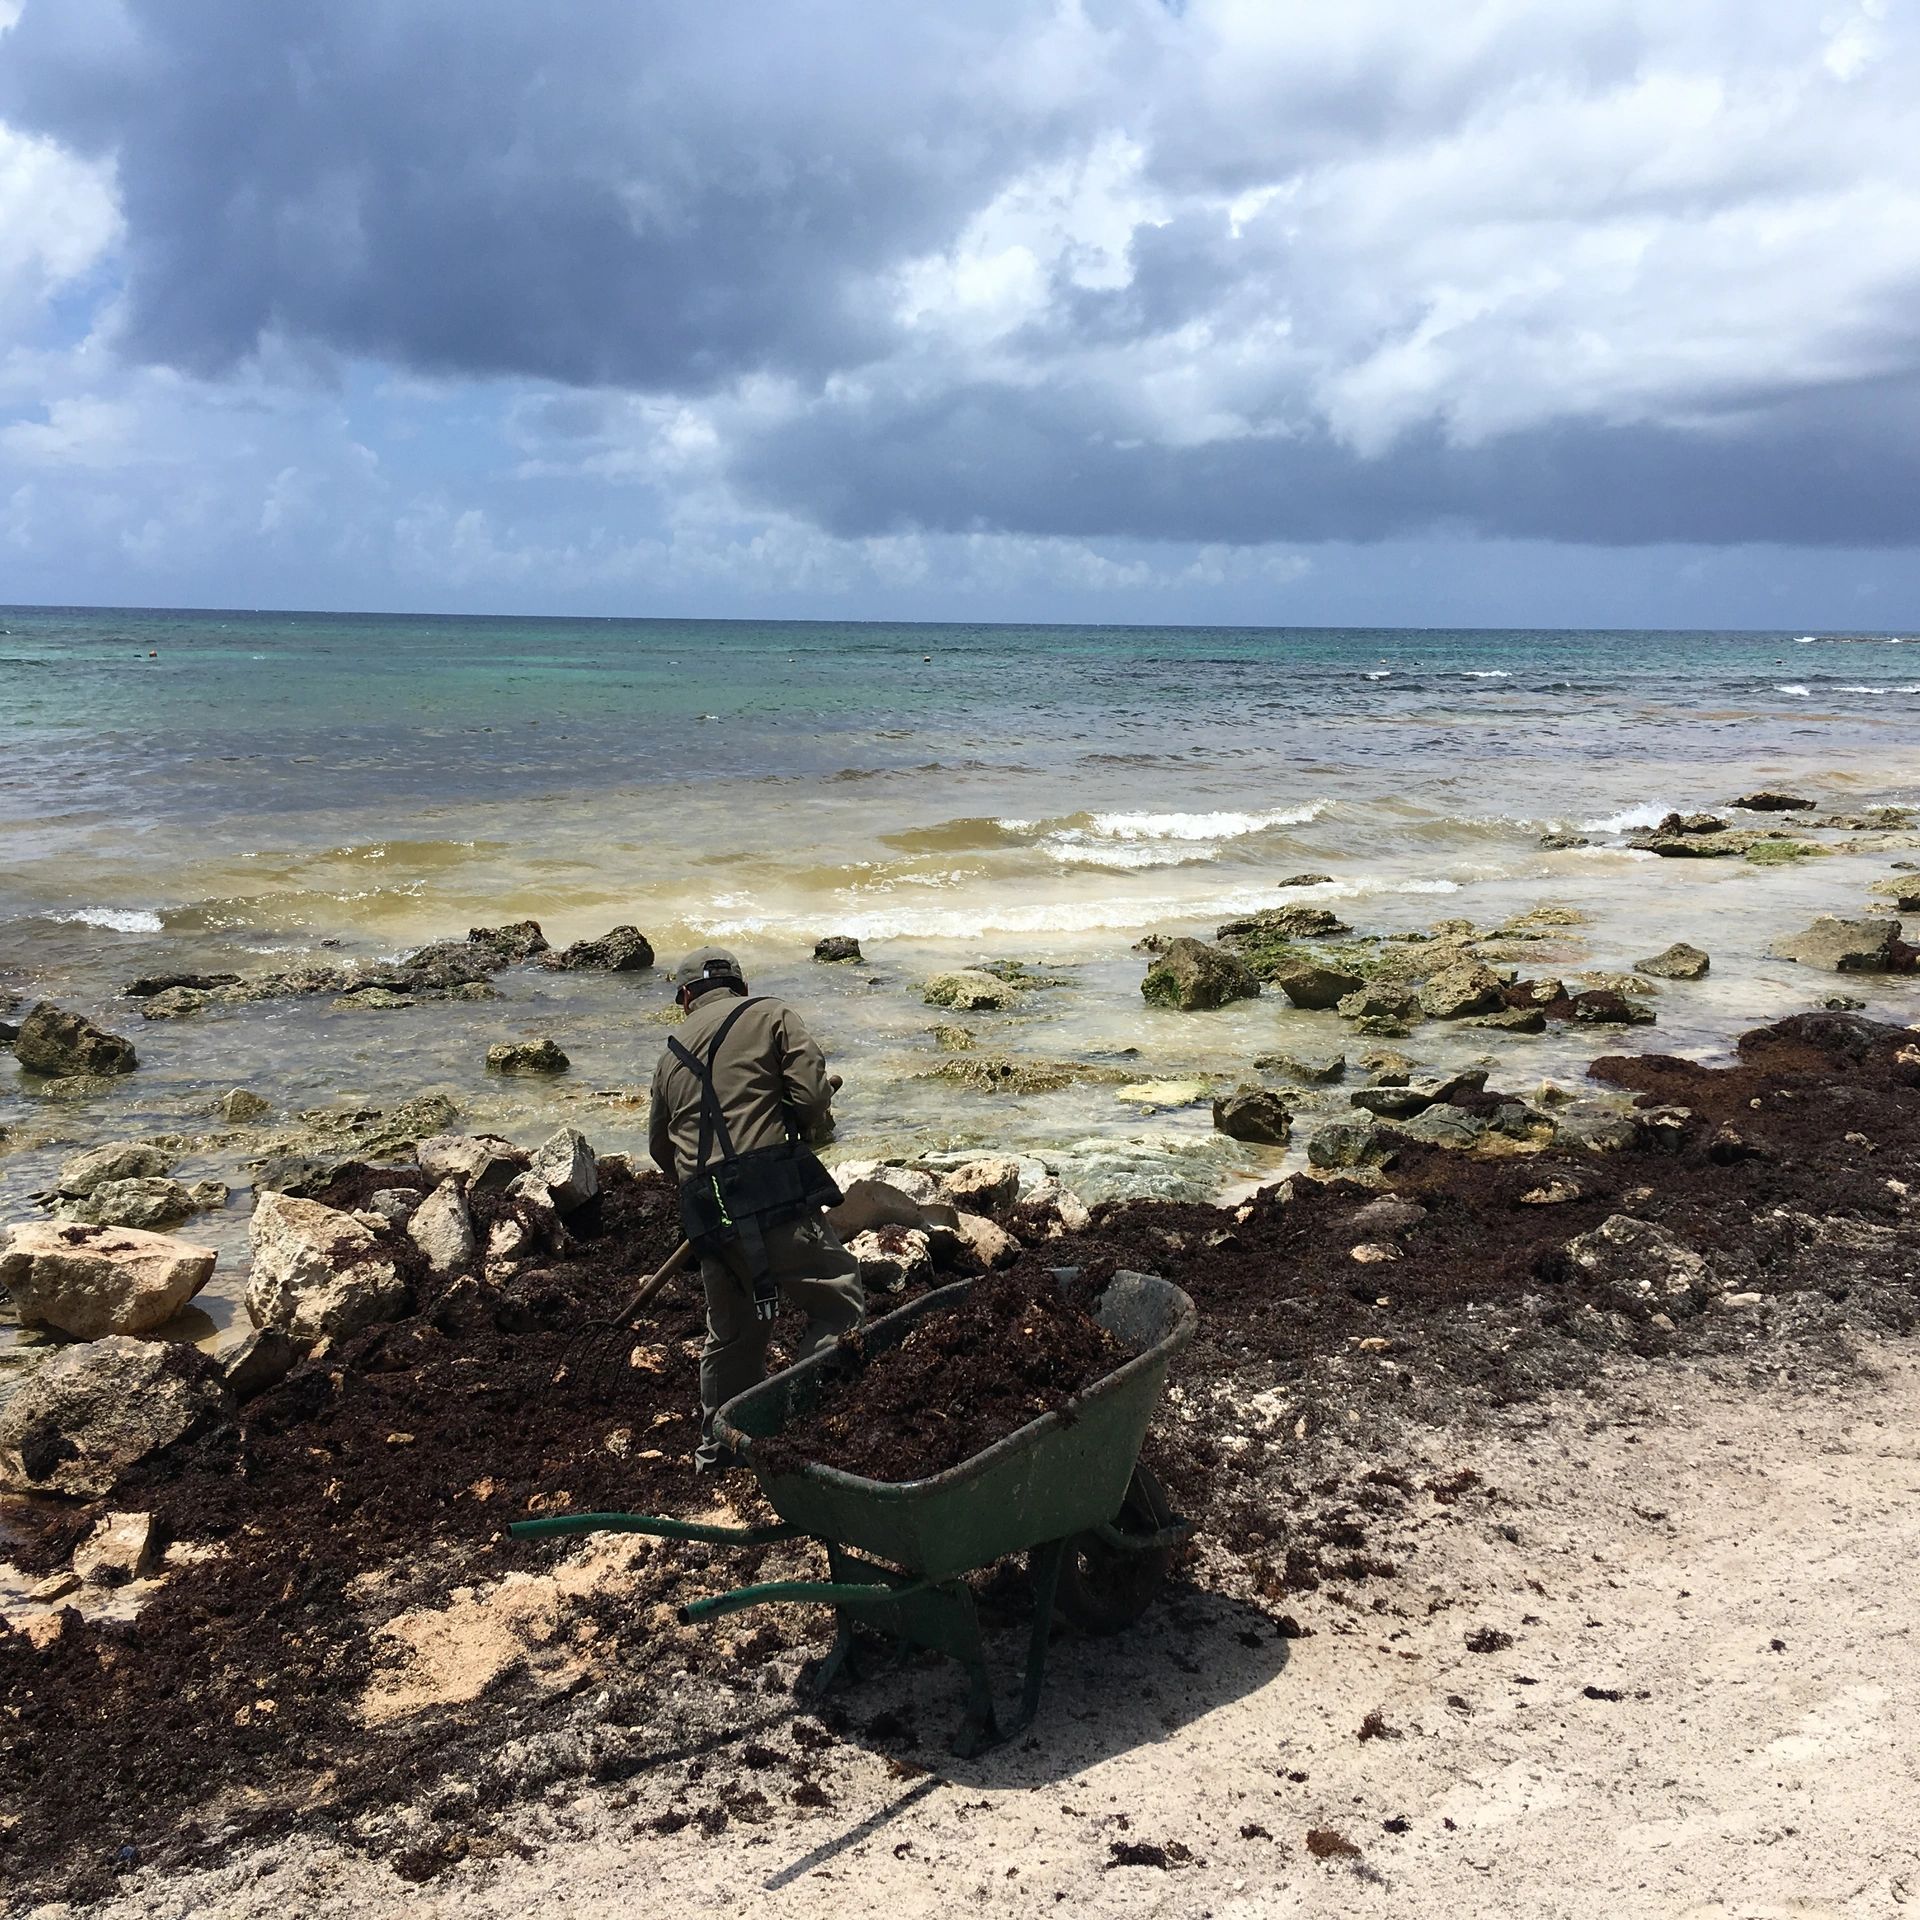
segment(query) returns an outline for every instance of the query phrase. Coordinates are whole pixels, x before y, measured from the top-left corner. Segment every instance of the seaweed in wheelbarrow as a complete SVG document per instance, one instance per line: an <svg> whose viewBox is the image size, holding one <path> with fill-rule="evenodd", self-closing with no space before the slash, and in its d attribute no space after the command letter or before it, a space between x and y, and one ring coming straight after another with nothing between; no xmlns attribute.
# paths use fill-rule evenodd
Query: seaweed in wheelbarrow
<svg viewBox="0 0 1920 1920"><path fill-rule="evenodd" d="M1051 1275L1015 1270L978 1282L958 1306L929 1318L898 1344L870 1356L858 1331L844 1338L829 1381L807 1413L757 1448L760 1464L770 1473L794 1472L811 1462L882 1482L907 1482L943 1472L1049 1412L1066 1409L1072 1398L1120 1364L1127 1354L1118 1341L1080 1306L1063 1296Z"/></svg>

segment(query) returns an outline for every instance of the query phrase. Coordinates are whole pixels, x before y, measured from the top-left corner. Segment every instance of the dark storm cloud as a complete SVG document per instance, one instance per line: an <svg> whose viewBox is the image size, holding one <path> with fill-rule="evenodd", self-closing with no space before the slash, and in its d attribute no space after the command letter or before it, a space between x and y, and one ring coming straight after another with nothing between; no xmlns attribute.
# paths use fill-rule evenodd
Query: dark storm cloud
<svg viewBox="0 0 1920 1920"><path fill-rule="evenodd" d="M974 59L993 42L997 6L970 7L964 27L942 25L937 10L737 4L716 10L579 0L562 7L348 0L295 8L241 0L34 0L7 40L0 114L86 154L116 156L126 230L127 351L201 373L229 368L275 332L437 373L507 374L650 388L700 389L755 368L820 371L883 346L886 328L865 279L904 253L940 242L1046 132L1016 129L969 81Z"/></svg>
<svg viewBox="0 0 1920 1920"><path fill-rule="evenodd" d="M1712 0L1678 10L1639 0L1486 0L1467 12L1390 0L1317 8L1126 0L981 0L964 8L760 0L710 7L587 0L543 8L497 0L29 0L0 60L0 119L117 168L120 296L112 339L125 358L225 379L272 351L360 357L401 370L539 383L510 407L526 485L647 480L668 497L702 486L850 537L915 529L1242 543L1379 539L1437 528L1583 542L1908 544L1920 538L1920 200L1910 153L1913 32L1877 4ZM630 394L662 396L674 441L627 409Z"/></svg>

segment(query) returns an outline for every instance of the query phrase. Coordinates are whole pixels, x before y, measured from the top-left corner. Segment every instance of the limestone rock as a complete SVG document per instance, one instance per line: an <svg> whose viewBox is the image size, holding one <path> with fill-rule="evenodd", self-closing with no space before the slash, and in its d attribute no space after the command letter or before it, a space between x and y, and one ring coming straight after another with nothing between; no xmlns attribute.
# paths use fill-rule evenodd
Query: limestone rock
<svg viewBox="0 0 1920 1920"><path fill-rule="evenodd" d="M1545 1206L1567 1204L1584 1197L1582 1188L1570 1179L1556 1175L1523 1193L1519 1199L1519 1204L1529 1206Z"/></svg>
<svg viewBox="0 0 1920 1920"><path fill-rule="evenodd" d="M393 1262L383 1253L374 1235L349 1215L311 1200L267 1192L258 1201L249 1229L253 1258L245 1299L255 1326L277 1326L303 1342L341 1336L402 1313L409 1290Z"/></svg>
<svg viewBox="0 0 1920 1920"><path fill-rule="evenodd" d="M1906 914L1920 913L1920 880L1910 875L1897 874L1872 883L1869 891L1884 898L1893 910Z"/></svg>
<svg viewBox="0 0 1920 1920"><path fill-rule="evenodd" d="M1275 884L1281 888L1301 887L1332 883L1334 876L1317 872L1304 872L1288 876Z"/></svg>
<svg viewBox="0 0 1920 1920"><path fill-rule="evenodd" d="M1702 1307L1718 1289L1702 1256L1665 1229L1626 1215L1615 1215L1567 1244L1565 1252L1570 1272L1598 1284L1622 1304L1648 1304L1670 1311Z"/></svg>
<svg viewBox="0 0 1920 1920"><path fill-rule="evenodd" d="M194 1212L216 1211L225 1207L230 1197L230 1189L225 1182L213 1179L206 1179L194 1182L186 1191Z"/></svg>
<svg viewBox="0 0 1920 1920"><path fill-rule="evenodd" d="M1293 956L1286 956L1269 961L1263 968L1263 977L1281 990L1293 1005L1303 1010L1320 1011L1332 1009L1345 997L1358 991L1363 984L1360 976L1337 967Z"/></svg>
<svg viewBox="0 0 1920 1920"><path fill-rule="evenodd" d="M63 1162L55 1177L54 1190L62 1196L86 1197L103 1184L170 1174L174 1158L156 1147L138 1141L106 1144L74 1155Z"/></svg>
<svg viewBox="0 0 1920 1920"><path fill-rule="evenodd" d="M277 1384L289 1374L300 1357L300 1347L286 1332L274 1326L257 1329L221 1358L223 1377L236 1402L244 1403Z"/></svg>
<svg viewBox="0 0 1920 1920"><path fill-rule="evenodd" d="M1710 955L1686 942L1675 942L1659 954L1634 962L1634 971L1660 978L1694 980L1706 975L1710 966Z"/></svg>
<svg viewBox="0 0 1920 1920"><path fill-rule="evenodd" d="M1140 990L1148 1003L1185 1010L1213 1009L1236 999L1258 996L1259 981L1235 955L1190 937L1172 940L1147 971Z"/></svg>
<svg viewBox="0 0 1920 1920"><path fill-rule="evenodd" d="M1742 796L1729 803L1733 807L1748 811L1772 812L1814 809L1816 802L1810 799L1777 792L1763 790Z"/></svg>
<svg viewBox="0 0 1920 1920"><path fill-rule="evenodd" d="M271 1110L269 1103L263 1098L247 1089L235 1088L224 1095L219 1102L219 1110L223 1118L232 1124L243 1124L265 1117Z"/></svg>
<svg viewBox="0 0 1920 1920"><path fill-rule="evenodd" d="M147 1456L226 1415L231 1403L214 1361L191 1344L116 1336L59 1350L42 1362L0 1406L0 1488L94 1499L109 1493L120 1476Z"/></svg>
<svg viewBox="0 0 1920 1920"><path fill-rule="evenodd" d="M1344 1229L1358 1240L1377 1240L1397 1237L1411 1230L1427 1217L1427 1208L1401 1195L1389 1194L1364 1204L1349 1217Z"/></svg>
<svg viewBox="0 0 1920 1920"><path fill-rule="evenodd" d="M1654 831L1663 834L1713 834L1726 831L1728 822L1704 811L1687 814L1671 812L1658 823Z"/></svg>
<svg viewBox="0 0 1920 1920"><path fill-rule="evenodd" d="M1231 1138L1260 1144L1283 1145L1290 1139L1293 1118L1292 1111L1282 1096L1268 1089L1245 1085L1214 1099L1212 1109L1215 1129Z"/></svg>
<svg viewBox="0 0 1920 1920"><path fill-rule="evenodd" d="M1619 1112L1592 1109L1564 1114L1557 1122L1556 1138L1594 1153L1620 1152L1629 1150L1639 1143L1640 1130L1631 1118Z"/></svg>
<svg viewBox="0 0 1920 1920"><path fill-rule="evenodd" d="M130 982L120 990L129 998L155 998L167 993L178 991L207 992L240 984L241 976L232 972L203 973L175 973L141 977Z"/></svg>
<svg viewBox="0 0 1920 1920"><path fill-rule="evenodd" d="M458 1183L450 1178L436 1187L413 1213L404 1230L425 1257L433 1274L443 1277L471 1264L477 1248L472 1219Z"/></svg>
<svg viewBox="0 0 1920 1920"><path fill-rule="evenodd" d="M1535 1034L1545 1031L1546 1015L1540 1007L1504 1008L1498 1011L1470 1018L1465 1024L1489 1030Z"/></svg>
<svg viewBox="0 0 1920 1920"><path fill-rule="evenodd" d="M62 1202L59 1217L101 1225L156 1230L179 1224L196 1211L192 1195L184 1185L170 1178L139 1178L101 1182L87 1197Z"/></svg>
<svg viewBox="0 0 1920 1920"><path fill-rule="evenodd" d="M1389 982L1368 983L1337 1002L1337 1010L1343 1017L1358 1021L1372 1021L1398 1025L1403 1029L1421 1018L1423 1011L1417 994L1405 986Z"/></svg>
<svg viewBox="0 0 1920 1920"><path fill-rule="evenodd" d="M813 953L814 961L826 964L858 963L864 959L859 941L852 936L833 935L817 940Z"/></svg>
<svg viewBox="0 0 1920 1920"><path fill-rule="evenodd" d="M450 1178L456 1179L470 1192L506 1187L528 1164L528 1157L508 1141L496 1136L437 1133L420 1140L415 1147L415 1160L425 1177L437 1183Z"/></svg>
<svg viewBox="0 0 1920 1920"><path fill-rule="evenodd" d="M846 1245L858 1265L861 1283L870 1290L894 1291L913 1281L930 1279L933 1268L930 1235L922 1229L889 1224L856 1234Z"/></svg>
<svg viewBox="0 0 1920 1920"><path fill-rule="evenodd" d="M153 1544L152 1515L140 1512L109 1512L102 1515L86 1538L73 1549L72 1568L81 1581L89 1585L118 1586L140 1578L149 1570Z"/></svg>
<svg viewBox="0 0 1920 1920"><path fill-rule="evenodd" d="M1394 1131L1405 1139L1454 1151L1466 1151L1479 1144L1489 1132L1489 1122L1482 1117L1448 1105L1436 1104L1410 1119L1397 1123Z"/></svg>
<svg viewBox="0 0 1920 1920"><path fill-rule="evenodd" d="M1874 918L1846 919L1824 914L1800 932L1777 941L1770 950L1775 957L1837 972L1880 972L1894 970L1901 928L1898 920Z"/></svg>
<svg viewBox="0 0 1920 1920"><path fill-rule="evenodd" d="M1330 939L1352 931L1333 911L1323 906L1290 904L1261 911L1221 925L1216 929L1216 939L1227 945L1243 942L1306 939Z"/></svg>
<svg viewBox="0 0 1920 1920"><path fill-rule="evenodd" d="M1410 1118L1435 1104L1435 1094L1410 1086L1371 1086L1353 1090L1348 1096L1350 1104L1382 1118L1398 1119Z"/></svg>
<svg viewBox="0 0 1920 1920"><path fill-rule="evenodd" d="M595 939L578 941L563 950L541 952L539 965L556 970L639 971L649 969L655 964L655 953L649 941L634 926L622 925Z"/></svg>
<svg viewBox="0 0 1920 1920"><path fill-rule="evenodd" d="M132 1072L138 1063L135 1049L129 1041L46 1001L36 1004L25 1017L14 1043L14 1054L22 1068L49 1078L76 1076L115 1076Z"/></svg>
<svg viewBox="0 0 1920 1920"><path fill-rule="evenodd" d="M557 1250L566 1238L561 1221L561 1212L550 1189L536 1172L528 1171L520 1175L507 1186L506 1193L516 1203L517 1215L535 1243L550 1250Z"/></svg>
<svg viewBox="0 0 1920 1920"><path fill-rule="evenodd" d="M188 987L173 987L144 1001L140 1008L141 1016L148 1021L162 1021L190 1016L213 1002L214 996L210 991Z"/></svg>
<svg viewBox="0 0 1920 1920"><path fill-rule="evenodd" d="M530 1171L545 1185L554 1207L562 1214L571 1213L597 1196L599 1185L595 1156L585 1137L575 1129L562 1127L533 1152Z"/></svg>
<svg viewBox="0 0 1920 1920"><path fill-rule="evenodd" d="M991 1156L967 1162L948 1171L940 1182L943 1196L961 1210L992 1216L1003 1214L1014 1204L1019 1192L1020 1170L1018 1161L1006 1156Z"/></svg>
<svg viewBox="0 0 1920 1920"><path fill-rule="evenodd" d="M1592 843L1585 835L1567 831L1552 831L1540 836L1537 844L1543 850L1555 851L1585 848Z"/></svg>
<svg viewBox="0 0 1920 1920"><path fill-rule="evenodd" d="M1339 1081L1345 1075L1347 1063L1343 1053L1315 1055L1275 1052L1256 1056L1254 1064L1258 1070L1276 1072L1293 1081L1303 1084L1325 1084Z"/></svg>
<svg viewBox="0 0 1920 1920"><path fill-rule="evenodd" d="M1373 1121L1363 1122L1330 1121L1317 1129L1307 1143L1307 1156L1311 1165L1325 1170L1385 1165L1392 1158L1392 1148Z"/></svg>
<svg viewBox="0 0 1920 1920"><path fill-rule="evenodd" d="M1465 961L1436 972L1420 989L1418 997L1421 1010L1433 1018L1454 1019L1497 1010L1501 1005L1501 980L1490 969L1478 963Z"/></svg>
<svg viewBox="0 0 1920 1920"><path fill-rule="evenodd" d="M0 1261L0 1278L23 1325L50 1327L83 1341L144 1333L165 1323L204 1287L215 1269L216 1251L171 1237L139 1230L60 1222L34 1222L11 1227Z"/></svg>
<svg viewBox="0 0 1920 1920"><path fill-rule="evenodd" d="M1012 1264L1023 1251L1020 1241L993 1220L976 1213L960 1210L957 1216L957 1234L970 1253L985 1267L996 1268Z"/></svg>
<svg viewBox="0 0 1920 1920"><path fill-rule="evenodd" d="M549 945L537 921L528 919L492 928L471 928L466 935L467 942L480 949L500 967L547 952Z"/></svg>
<svg viewBox="0 0 1920 1920"><path fill-rule="evenodd" d="M1580 1024L1593 1025L1629 1025L1652 1024L1657 1019L1652 1009L1640 1005L1615 992L1607 990L1591 990L1571 996L1570 1007L1572 1019Z"/></svg>
<svg viewBox="0 0 1920 1920"><path fill-rule="evenodd" d="M485 1063L489 1071L513 1074L548 1074L566 1071L570 1066L569 1056L552 1039L543 1039L537 1042L503 1043L488 1047Z"/></svg>
<svg viewBox="0 0 1920 1920"><path fill-rule="evenodd" d="M1021 990L983 970L968 968L938 974L927 981L921 992L925 1004L965 1011L1005 1010L1021 1004Z"/></svg>

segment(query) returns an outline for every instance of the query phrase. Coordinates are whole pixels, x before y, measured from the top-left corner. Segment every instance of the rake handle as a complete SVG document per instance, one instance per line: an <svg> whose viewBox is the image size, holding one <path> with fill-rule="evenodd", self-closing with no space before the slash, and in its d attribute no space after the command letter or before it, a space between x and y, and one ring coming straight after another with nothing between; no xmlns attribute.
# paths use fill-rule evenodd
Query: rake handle
<svg viewBox="0 0 1920 1920"><path fill-rule="evenodd" d="M657 1295L670 1279L687 1265L693 1254L692 1243L684 1239L657 1271L648 1278L629 1302L615 1317L615 1324L623 1327Z"/></svg>

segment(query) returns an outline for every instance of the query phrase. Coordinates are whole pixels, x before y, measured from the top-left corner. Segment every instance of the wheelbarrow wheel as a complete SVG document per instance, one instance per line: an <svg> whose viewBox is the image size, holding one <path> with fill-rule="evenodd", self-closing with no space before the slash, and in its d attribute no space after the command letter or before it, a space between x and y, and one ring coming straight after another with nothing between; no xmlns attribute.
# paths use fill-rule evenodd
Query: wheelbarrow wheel
<svg viewBox="0 0 1920 1920"><path fill-rule="evenodd" d="M1055 1599L1055 1613L1088 1634L1114 1634L1133 1624L1157 1595L1173 1563L1173 1547L1134 1550L1113 1546L1092 1532L1069 1539L1061 1561ZM1121 1507L1112 1524L1122 1534L1153 1535L1172 1524L1173 1515L1162 1486L1150 1469L1137 1463Z"/></svg>

